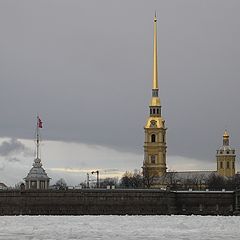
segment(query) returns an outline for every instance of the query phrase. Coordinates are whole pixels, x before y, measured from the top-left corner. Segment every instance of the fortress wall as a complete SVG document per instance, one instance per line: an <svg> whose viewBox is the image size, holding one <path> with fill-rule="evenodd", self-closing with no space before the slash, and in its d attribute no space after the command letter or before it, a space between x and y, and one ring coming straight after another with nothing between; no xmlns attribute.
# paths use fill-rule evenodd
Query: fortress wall
<svg viewBox="0 0 240 240"><path fill-rule="evenodd" d="M143 214L143 215L150 214L170 214L175 212L174 205L175 207L175 194L173 193L156 190L86 190L76 190L56 191L50 190L38 191L29 190L25 191L4 191L0 192L0 215L48 215L80 215L89 214L93 215L106 214L116 214L123 215L128 214L132 215Z"/></svg>
<svg viewBox="0 0 240 240"><path fill-rule="evenodd" d="M208 214L215 215L229 215L233 214L235 199L233 192L204 192L200 193L190 192L174 192L149 189L138 190L134 189L116 189L112 190L102 189L96 190L88 189L82 190L50 190L36 191L32 190L16 191L0 191L0 215L101 215L154 215L177 214L199 214L204 215Z"/></svg>
<svg viewBox="0 0 240 240"><path fill-rule="evenodd" d="M211 191L207 192L195 191L197 192L191 191L181 191L183 192L178 192L176 195L176 208L177 214L188 215L194 214L209 215L232 215L235 210L235 196L234 192L230 191L226 192L218 191L211 192Z"/></svg>

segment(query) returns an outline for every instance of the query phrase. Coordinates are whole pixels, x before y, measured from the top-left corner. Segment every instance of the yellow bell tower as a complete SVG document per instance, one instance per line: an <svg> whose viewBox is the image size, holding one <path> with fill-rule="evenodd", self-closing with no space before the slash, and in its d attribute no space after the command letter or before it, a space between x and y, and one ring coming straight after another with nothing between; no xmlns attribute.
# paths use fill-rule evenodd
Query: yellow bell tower
<svg viewBox="0 0 240 240"><path fill-rule="evenodd" d="M154 22L154 33L153 56L153 77L152 96L149 107L150 109L150 115L147 120L147 122L144 128L145 132L144 152L143 171L144 176L158 177L164 175L166 172L166 134L165 121L161 115L161 106L160 99L158 95L158 75L157 52L157 19L155 13Z"/></svg>
<svg viewBox="0 0 240 240"><path fill-rule="evenodd" d="M233 177L235 174L235 160L236 156L235 153L235 149L230 147L229 142L229 135L226 129L223 135L223 144L217 151L216 157L217 161L217 171L219 175L226 177Z"/></svg>

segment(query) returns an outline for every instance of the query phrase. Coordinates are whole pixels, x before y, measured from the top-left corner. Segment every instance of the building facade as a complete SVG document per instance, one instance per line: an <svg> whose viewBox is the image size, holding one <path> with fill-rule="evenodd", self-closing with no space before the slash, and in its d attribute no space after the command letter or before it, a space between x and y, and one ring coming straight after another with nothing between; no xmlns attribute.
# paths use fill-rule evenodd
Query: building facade
<svg viewBox="0 0 240 240"><path fill-rule="evenodd" d="M153 76L152 95L151 100L149 105L149 109L150 113L146 124L144 128L145 133L144 150L143 173L144 177L160 177L166 173L166 132L165 121L162 116L161 111L161 104L159 96L158 79L158 74L157 51L157 19L155 14L154 21L154 35L153 58Z"/></svg>
<svg viewBox="0 0 240 240"><path fill-rule="evenodd" d="M223 144L217 151L216 157L217 163L217 172L220 176L227 177L233 177L235 174L235 157L236 159L235 149L231 147L230 146L229 139L229 135L227 131L225 131L223 135Z"/></svg>

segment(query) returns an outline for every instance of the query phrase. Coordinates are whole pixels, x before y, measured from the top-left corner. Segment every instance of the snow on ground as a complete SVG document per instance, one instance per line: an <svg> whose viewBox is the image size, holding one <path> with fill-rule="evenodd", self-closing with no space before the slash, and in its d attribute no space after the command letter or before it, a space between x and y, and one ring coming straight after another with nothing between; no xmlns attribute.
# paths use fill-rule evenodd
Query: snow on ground
<svg viewBox="0 0 240 240"><path fill-rule="evenodd" d="M227 240L240 239L240 217L205 216L0 216L0 239L7 240L73 240L77 239L90 240L98 239L111 240L144 240L149 239L153 240L158 239L177 240L181 239L188 240L205 240L222 239Z"/></svg>

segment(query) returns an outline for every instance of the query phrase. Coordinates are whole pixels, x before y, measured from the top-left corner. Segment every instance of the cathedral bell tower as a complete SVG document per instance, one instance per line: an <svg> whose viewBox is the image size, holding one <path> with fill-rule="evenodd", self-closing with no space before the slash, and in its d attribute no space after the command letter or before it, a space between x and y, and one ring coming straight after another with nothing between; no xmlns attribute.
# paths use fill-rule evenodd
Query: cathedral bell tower
<svg viewBox="0 0 240 240"><path fill-rule="evenodd" d="M235 149L230 147L229 140L229 135L226 129L223 135L223 144L217 151L216 157L217 161L217 173L222 176L227 177L233 177L235 174L235 160L236 156L235 153Z"/></svg>
<svg viewBox="0 0 240 240"><path fill-rule="evenodd" d="M166 173L166 134L165 121L162 117L161 112L161 106L160 99L158 95L159 90L158 85L158 75L157 52L157 19L155 13L154 22L154 33L153 56L153 74L152 97L149 106L150 114L147 120L147 122L144 128L145 132L144 152L143 171L143 176L160 177Z"/></svg>

